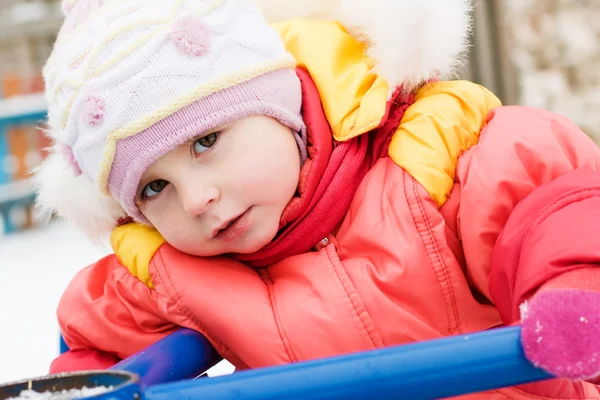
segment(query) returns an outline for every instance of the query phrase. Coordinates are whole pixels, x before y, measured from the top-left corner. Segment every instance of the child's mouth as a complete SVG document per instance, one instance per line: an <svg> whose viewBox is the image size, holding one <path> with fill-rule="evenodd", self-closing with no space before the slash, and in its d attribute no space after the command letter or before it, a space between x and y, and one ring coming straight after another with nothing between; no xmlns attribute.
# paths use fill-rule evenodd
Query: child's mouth
<svg viewBox="0 0 600 400"><path fill-rule="evenodd" d="M246 230L249 224L249 215L252 208L249 208L243 213L234 219L230 221L222 228L217 232L214 238L222 239L227 241L231 241L242 235Z"/></svg>

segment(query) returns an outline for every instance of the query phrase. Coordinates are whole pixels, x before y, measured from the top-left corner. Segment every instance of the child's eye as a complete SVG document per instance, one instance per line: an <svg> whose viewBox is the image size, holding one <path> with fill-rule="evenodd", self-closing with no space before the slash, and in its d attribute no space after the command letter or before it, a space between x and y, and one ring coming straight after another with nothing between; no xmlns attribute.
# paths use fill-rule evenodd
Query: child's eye
<svg viewBox="0 0 600 400"><path fill-rule="evenodd" d="M165 180L156 180L151 182L145 186L142 192L142 198L145 199L151 198L157 195L167 186L169 182Z"/></svg>
<svg viewBox="0 0 600 400"><path fill-rule="evenodd" d="M196 156L200 154L207 150L215 144L219 135L219 132L214 132L203 137L195 141L193 145L193 150Z"/></svg>

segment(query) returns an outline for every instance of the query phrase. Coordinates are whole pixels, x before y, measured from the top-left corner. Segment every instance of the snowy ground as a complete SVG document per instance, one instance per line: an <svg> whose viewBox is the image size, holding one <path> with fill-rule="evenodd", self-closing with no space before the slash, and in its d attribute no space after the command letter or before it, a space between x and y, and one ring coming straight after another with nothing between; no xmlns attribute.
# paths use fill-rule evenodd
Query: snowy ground
<svg viewBox="0 0 600 400"><path fill-rule="evenodd" d="M34 376L45 375L51 362L59 353L58 330L55 315L55 311L62 292L76 271L107 254L109 250L103 246L91 244L71 227L62 223L54 223L37 229L0 238L0 383ZM231 372L232 368L229 364L223 363L215 368L213 375Z"/></svg>

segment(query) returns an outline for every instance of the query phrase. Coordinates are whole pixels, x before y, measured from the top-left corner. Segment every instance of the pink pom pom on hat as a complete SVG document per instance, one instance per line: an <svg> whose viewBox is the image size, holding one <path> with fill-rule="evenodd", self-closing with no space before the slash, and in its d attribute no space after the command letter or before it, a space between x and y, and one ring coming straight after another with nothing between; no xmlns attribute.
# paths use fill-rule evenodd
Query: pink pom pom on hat
<svg viewBox="0 0 600 400"><path fill-rule="evenodd" d="M205 25L200 17L193 15L183 15L176 20L172 29L171 30L171 38L182 52L191 56L202 56L210 49L211 30Z"/></svg>

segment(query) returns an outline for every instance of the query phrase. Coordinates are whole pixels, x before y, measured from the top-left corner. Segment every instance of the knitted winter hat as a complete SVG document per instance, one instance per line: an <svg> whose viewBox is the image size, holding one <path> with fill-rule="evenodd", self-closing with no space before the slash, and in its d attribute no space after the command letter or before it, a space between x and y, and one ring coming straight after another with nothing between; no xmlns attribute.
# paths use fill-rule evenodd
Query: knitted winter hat
<svg viewBox="0 0 600 400"><path fill-rule="evenodd" d="M301 88L294 69L296 60L286 51L279 35L263 18L258 9L246 0L63 0L63 9L67 16L44 72L51 133L56 142L53 152L37 174L39 203L48 209L55 210L89 233L110 229L112 222L127 215L145 221L134 202L136 188L145 169L159 157L202 132L236 119L255 114L271 116L298 133L297 139L301 152L305 151L304 128L300 114Z"/></svg>

